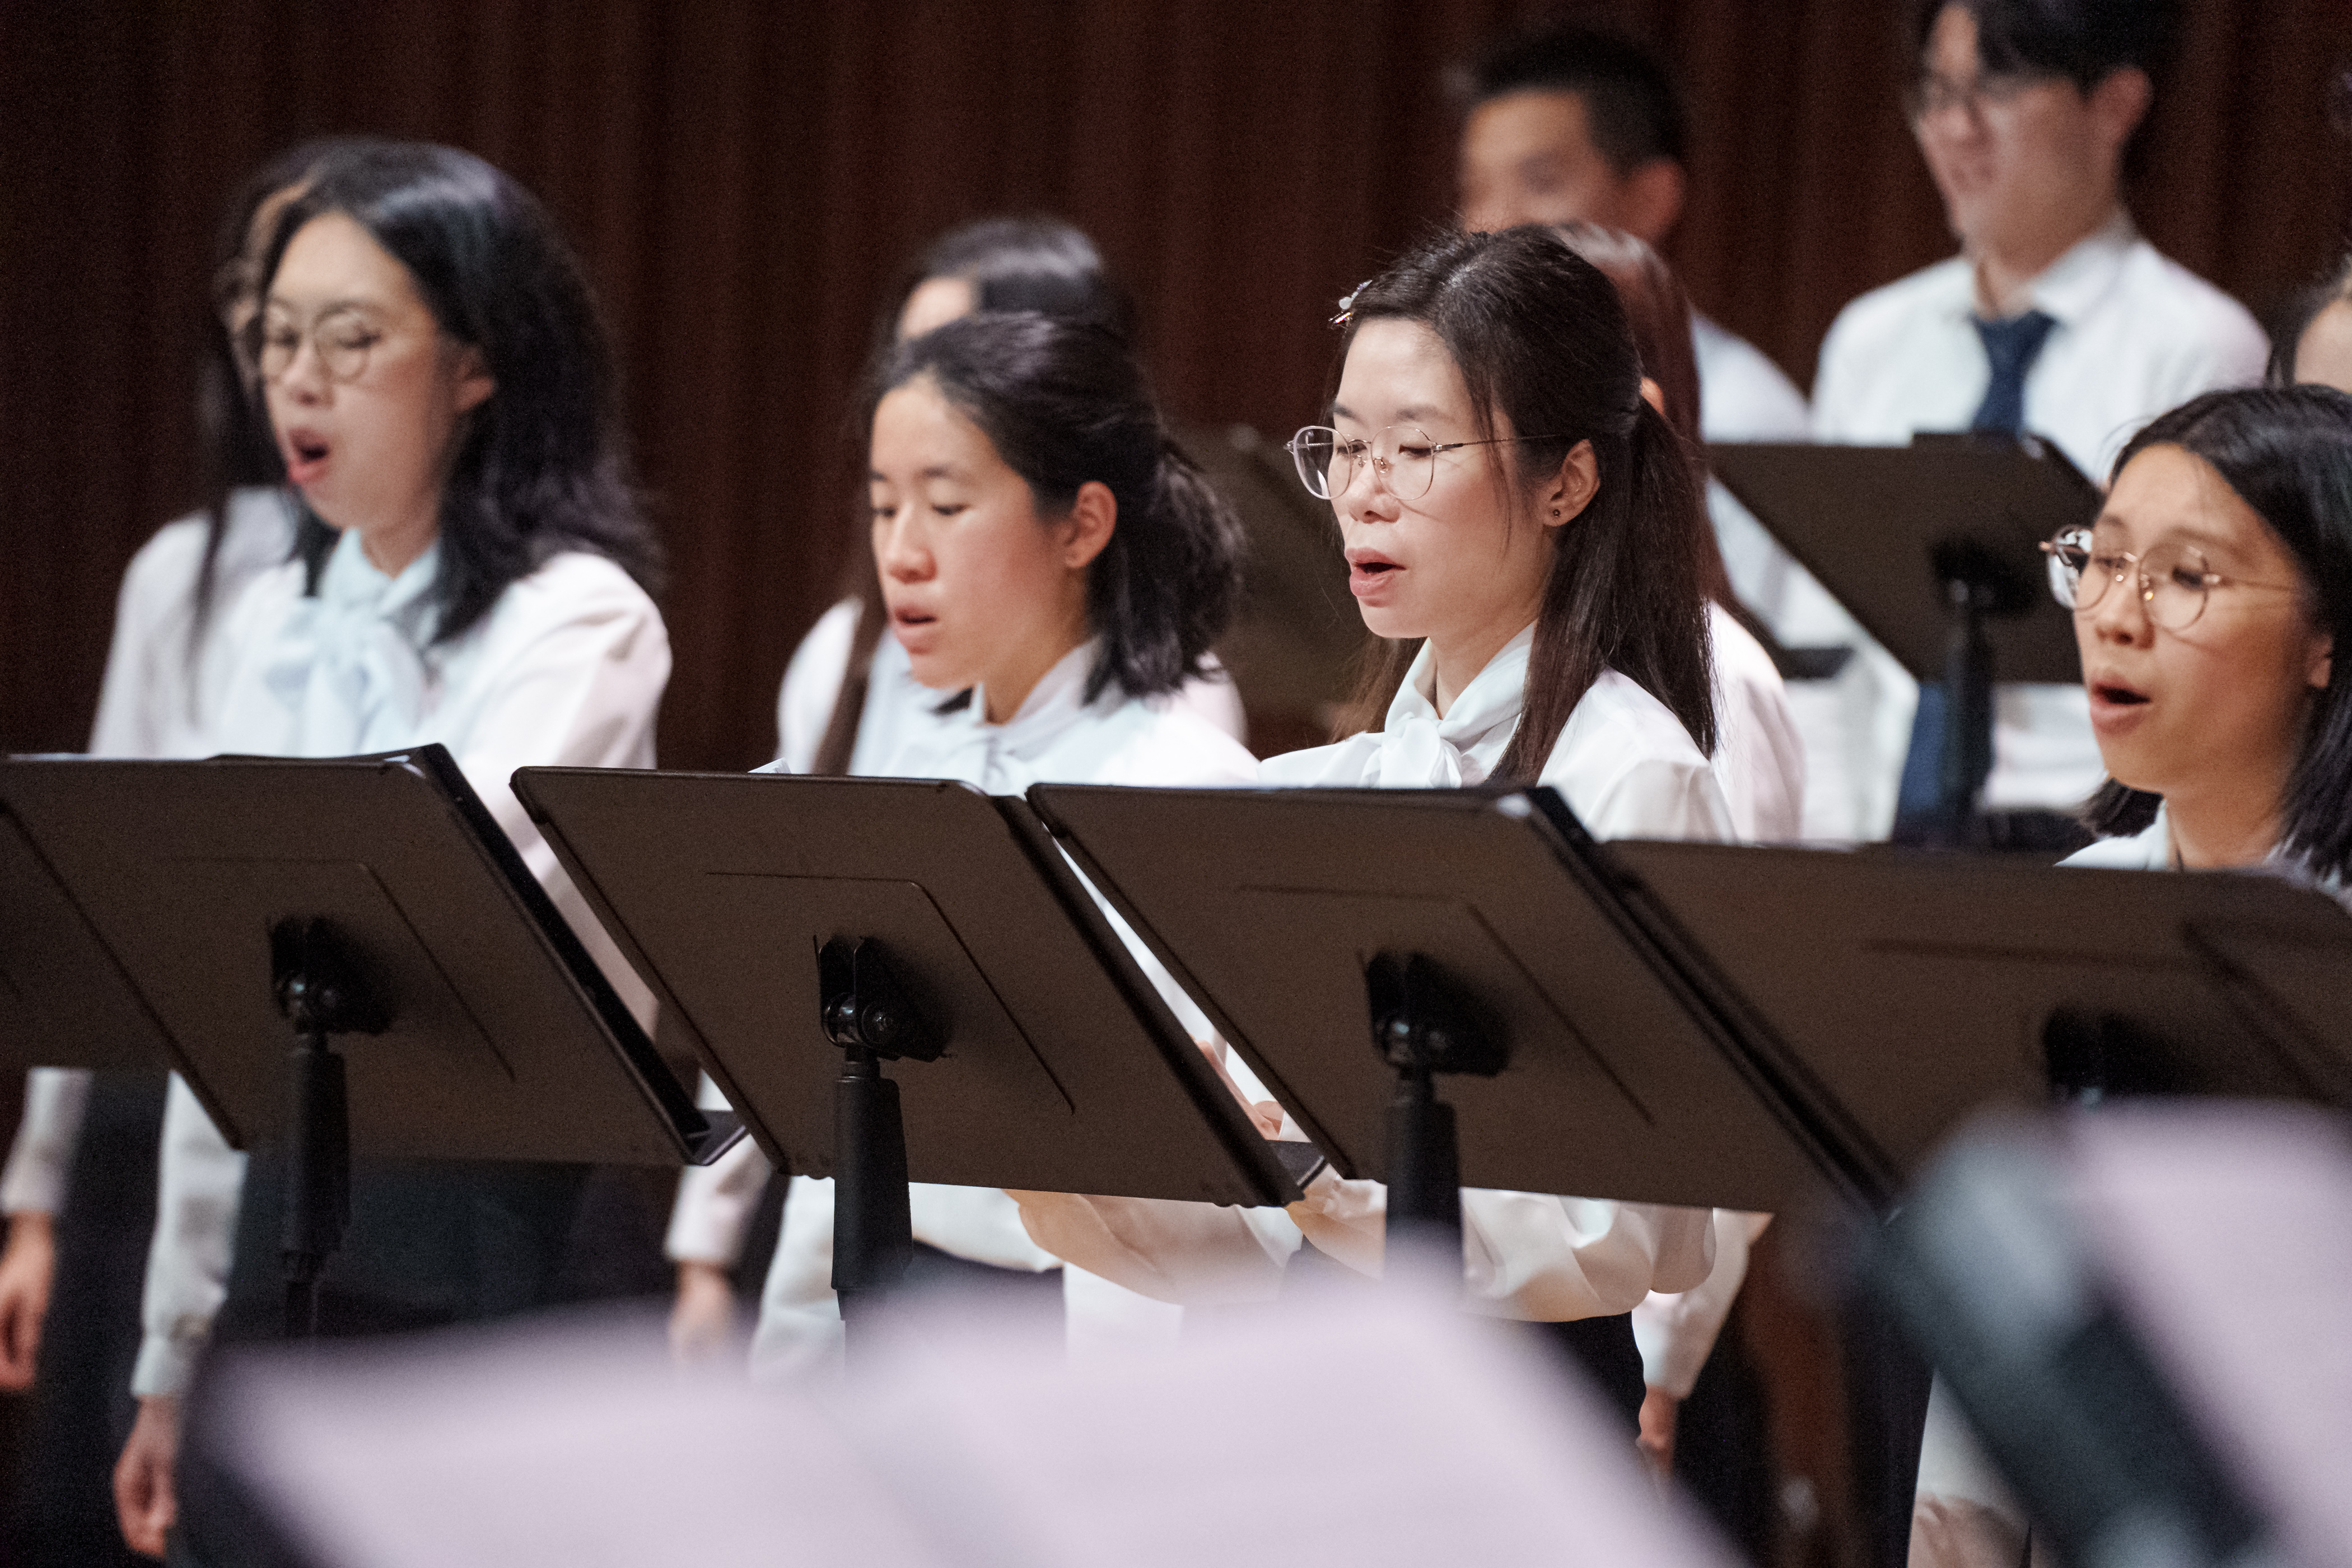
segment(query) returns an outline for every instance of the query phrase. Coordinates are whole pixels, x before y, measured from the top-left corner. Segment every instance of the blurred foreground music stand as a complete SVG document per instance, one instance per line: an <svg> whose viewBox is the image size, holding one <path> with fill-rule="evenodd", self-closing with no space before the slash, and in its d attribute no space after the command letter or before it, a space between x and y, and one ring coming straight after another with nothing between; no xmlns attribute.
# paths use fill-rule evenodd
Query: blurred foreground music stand
<svg viewBox="0 0 2352 1568"><path fill-rule="evenodd" d="M1344 1175L1386 1182L1390 1235L1415 1234L1460 1256L1459 1185L1754 1210L1797 1207L1828 1193L1868 1204L1885 1195L1884 1173L1853 1164L1849 1131L1771 1081L1782 1065L1755 1054L1727 1015L1685 984L1648 933L1623 916L1604 853L1570 819L1565 832L1533 804L1548 792L1128 790L1041 784L1030 792L1041 816Z"/></svg>
<svg viewBox="0 0 2352 1568"><path fill-rule="evenodd" d="M1281 1161L1315 1152L1262 1139L1024 805L952 783L532 768L516 774L516 791L607 925L691 1037L712 1075L782 1171L836 1178L834 1281L851 1333L902 1275L911 1246L907 1182L1265 1205L1290 1202L1298 1189Z"/></svg>
<svg viewBox="0 0 2352 1568"><path fill-rule="evenodd" d="M1907 447L1848 447L1799 444L1724 444L1707 448L1711 470L1917 680L1945 684L1946 707L1938 794L1939 844L1958 847L1979 840L1979 795L1991 765L1994 681L2073 683L2081 679L2072 618L2051 595L2041 542L2066 526L2090 523L2099 509L2099 492L2054 446L2035 438L1922 433Z"/></svg>
<svg viewBox="0 0 2352 1568"><path fill-rule="evenodd" d="M0 763L0 800L136 994L209 1115L234 1146L282 1142L289 1164L284 1230L289 1334L314 1331L317 1279L347 1224L351 1155L667 1164L712 1159L740 1135L732 1117L698 1111L444 749L430 745L404 754L320 761L236 759L172 763L26 760ZM297 1038L289 1062L278 1056L289 1024Z"/></svg>

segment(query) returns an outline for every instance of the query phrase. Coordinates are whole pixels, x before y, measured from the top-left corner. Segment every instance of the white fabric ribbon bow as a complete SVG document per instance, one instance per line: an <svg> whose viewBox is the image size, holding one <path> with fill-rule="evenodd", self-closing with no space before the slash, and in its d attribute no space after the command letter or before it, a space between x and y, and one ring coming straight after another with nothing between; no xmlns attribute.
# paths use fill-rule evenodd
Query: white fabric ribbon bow
<svg viewBox="0 0 2352 1568"><path fill-rule="evenodd" d="M1438 716L1427 690L1435 679L1425 646L1388 710L1366 783L1382 788L1454 788L1485 781L1500 760L1521 713L1533 630L1530 626L1497 653L1458 696L1443 720Z"/></svg>
<svg viewBox="0 0 2352 1568"><path fill-rule="evenodd" d="M422 650L429 639L433 612L426 599L436 574L437 546L430 548L395 578L387 578L364 558L356 534L347 531L330 557L316 595L297 602L262 672L265 687L287 710L298 754L336 756L396 749L411 743L422 723L433 681Z"/></svg>

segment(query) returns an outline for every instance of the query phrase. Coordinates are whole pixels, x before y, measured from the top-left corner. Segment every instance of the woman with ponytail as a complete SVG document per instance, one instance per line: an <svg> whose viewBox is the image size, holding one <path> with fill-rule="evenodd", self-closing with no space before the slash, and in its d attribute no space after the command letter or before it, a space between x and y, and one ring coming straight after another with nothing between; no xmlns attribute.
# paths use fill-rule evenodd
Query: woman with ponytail
<svg viewBox="0 0 2352 1568"><path fill-rule="evenodd" d="M1423 246L1357 291L1343 308L1343 366L1328 425L1302 429L1292 447L1307 488L1333 503L1359 606L1381 646L1362 691L1363 730L1329 745L1268 760L1262 781L1288 785L1429 788L1508 783L1553 785L1595 836L1727 839L1732 824L1708 758L1716 739L1697 481L1679 439L1642 394L1643 368L1612 283L1549 230L1451 235ZM1580 1323L1570 1345L1622 1404L1630 1427L1643 1396L1641 1362L1625 1314L1651 1290L1685 1290L1706 1278L1715 1248L1707 1211L1474 1189L1464 1194L1467 1294L1495 1316ZM1365 1273L1381 1268L1385 1189L1325 1175L1285 1215L1134 1200L1019 1194L1029 1232L1056 1254L1171 1300L1233 1300L1270 1296L1302 1241Z"/></svg>
<svg viewBox="0 0 2352 1568"><path fill-rule="evenodd" d="M1171 441L1125 341L1101 326L1032 314L976 313L895 346L881 363L867 405L872 550L896 659L877 658L845 770L852 774L962 780L995 794L1018 794L1037 781L1184 786L1250 782L1256 764L1240 744L1181 699L1234 608L1240 583L1240 525ZM782 1375L836 1359L842 1333L831 1274L832 1182L793 1177L751 1357L760 1375ZM750 1147L683 1183L669 1244L682 1274L672 1341L684 1353L706 1349L726 1329L727 1267L740 1249L766 1163ZM999 1191L918 1184L913 1189L914 1284L1003 1289L1062 1267L1024 1233L1014 1204ZM1180 1314L1074 1268L1060 1278L1074 1348L1167 1337ZM838 692L849 649L837 641L833 659L798 658L784 700ZM1199 1037L1208 1023L1161 975L1163 991ZM773 764L778 772L807 769L805 752Z"/></svg>

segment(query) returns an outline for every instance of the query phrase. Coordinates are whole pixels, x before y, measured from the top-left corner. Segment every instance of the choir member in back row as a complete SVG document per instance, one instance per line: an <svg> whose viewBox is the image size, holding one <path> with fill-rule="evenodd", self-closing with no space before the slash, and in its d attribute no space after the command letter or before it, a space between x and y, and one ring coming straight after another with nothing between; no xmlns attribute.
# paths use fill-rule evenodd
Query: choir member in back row
<svg viewBox="0 0 2352 1568"><path fill-rule="evenodd" d="M1730 838L1731 819L1709 759L1716 737L1696 474L1678 437L1643 394L1643 367L1614 287L1549 230L1523 228L1442 238L1420 247L1350 296L1332 425L1303 428L1291 446L1309 491L1331 501L1346 547L1350 589L1381 650L1360 694L1357 732L1337 743L1268 760L1259 774L1268 784L1430 788L1507 781L1551 784L1598 837ZM1496 1316L1580 1323L1578 1353L1633 1424L1645 1390L1627 1313L1653 1289L1684 1291L1706 1280L1717 1250L1706 1210L1469 1189L1463 1194L1466 1287L1472 1303ZM1029 1233L1055 1254L1165 1300L1214 1302L1269 1298L1302 1246L1370 1274L1383 1266L1384 1188L1324 1175L1287 1211L1033 1193L1016 1193Z"/></svg>
<svg viewBox="0 0 2352 1568"><path fill-rule="evenodd" d="M155 1145L164 1102L164 1080L37 1068L27 1076L26 1110L0 1184L0 1211L9 1217L8 1252L0 1261L0 1384L38 1389L19 1477L7 1560L81 1565L107 1561L123 1550L106 1479L129 1430L129 1384L138 1343L139 1281L152 1226ZM125 574L89 752L100 757L188 758L206 755L228 650L216 608L233 602L253 577L282 562L292 546L295 515L268 426L254 398L258 374L245 348L259 306L257 272L278 214L323 161L362 145L349 140L304 142L272 158L232 192L215 233L213 310L196 396L200 445L197 465L212 493L198 512L165 525L137 552Z"/></svg>
<svg viewBox="0 0 2352 1568"><path fill-rule="evenodd" d="M340 756L441 742L642 1018L651 1002L562 875L507 784L522 764L651 766L655 714L670 668L667 632L646 588L658 564L618 435L606 344L579 269L538 202L497 170L466 153L420 144L366 147L322 162L277 217L262 258L252 352L279 456L302 504L291 555L217 606L225 667L206 747L257 755ZM185 1086L174 1080L165 1117L158 1215L146 1286L146 1333L134 1384L142 1408L116 1478L124 1532L136 1549L159 1553L177 1510L173 1473L180 1399L216 1317L223 1338L271 1336L283 1325L276 1246L279 1161L229 1151ZM457 1321L526 1309L548 1300L585 1173L581 1167L360 1162L352 1172L350 1231L319 1288L322 1331L352 1334ZM190 1516L173 1533L174 1556L199 1563L236 1562L238 1546Z"/></svg>
<svg viewBox="0 0 2352 1568"><path fill-rule="evenodd" d="M2352 710L2331 678L2336 640L2352 641L2352 397L2327 386L2211 393L2158 417L2133 437L2117 459L2105 505L2093 526L2067 531L2052 542L2053 589L2073 612L2087 699L2105 773L2088 815L2101 839L2064 864L2125 869L2259 869L2312 882L2344 900L2352 873ZM1930 1404L1911 1534L1912 1568L1962 1568L2021 1562L2028 1522L1978 1453L1939 1384Z"/></svg>
<svg viewBox="0 0 2352 1568"><path fill-rule="evenodd" d="M1916 430L1968 430L2045 437L2084 473L2098 479L2138 424L2210 388L2252 385L2261 378L2266 344L2254 321L2238 303L2156 251L2137 231L2122 201L2121 176L2171 43L2170 5L2097 0L1919 0L1909 32L1915 73L1907 100L1914 129L1962 253L1855 300L1837 318L1822 347L1813 399L1817 437L1840 443L1905 443ZM2074 810L2099 779L2097 753L2079 687L2010 684L1998 689L1993 766L1981 797L1987 810L2015 814L2011 838L2059 845L2074 829L2050 816ZM1927 819L1935 805L1943 704L1939 687L1922 690L1914 716L1910 679L1873 646L1865 656L1882 672L1878 704L1841 760L1853 783L1853 836L1871 837Z"/></svg>

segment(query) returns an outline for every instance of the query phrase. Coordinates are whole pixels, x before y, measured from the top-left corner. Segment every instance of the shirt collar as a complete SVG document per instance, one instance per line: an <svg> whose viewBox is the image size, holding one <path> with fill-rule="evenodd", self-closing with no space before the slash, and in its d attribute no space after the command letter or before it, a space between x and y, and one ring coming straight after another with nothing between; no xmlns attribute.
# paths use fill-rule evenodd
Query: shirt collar
<svg viewBox="0 0 2352 1568"><path fill-rule="evenodd" d="M1458 695L1442 720L1433 707L1434 657L1425 642L1383 719L1383 751L1429 750L1430 759L1414 758L1409 771L1416 773L1450 756L1460 777L1450 782L1475 784L1491 774L1514 733L1523 708L1525 685L1535 628L1532 623L1504 646Z"/></svg>
<svg viewBox="0 0 2352 1568"><path fill-rule="evenodd" d="M1076 647L1056 662L1032 689L1016 712L1000 726L987 723L984 688L975 685L961 710L941 716L948 728L991 732L997 747L1010 756L1028 756L1044 748L1085 716L1089 705L1085 699L1085 688L1101 647L1097 637ZM1107 688L1104 696L1113 697L1113 689Z"/></svg>
<svg viewBox="0 0 2352 1568"><path fill-rule="evenodd" d="M2029 288L2032 304L2063 325L2074 323L2096 306L2114 288L2129 251L2139 237L2126 211L2119 205L2104 226L2071 247L2033 279Z"/></svg>
<svg viewBox="0 0 2352 1568"><path fill-rule="evenodd" d="M2041 310L2062 325L2074 323L2096 306L2115 286L2127 256L2140 237L2127 211L2118 205L2105 224L2062 254L2028 284L2023 309ZM1978 309L1977 270L1973 263L1963 254L1952 272L1952 292L1946 304L1955 323L1965 322Z"/></svg>
<svg viewBox="0 0 2352 1568"><path fill-rule="evenodd" d="M379 620L391 624L410 643L420 650L429 644L434 612L428 599L437 569L437 539L395 576L387 576L368 559L357 530L345 529L331 553L317 589L320 610L334 621Z"/></svg>

